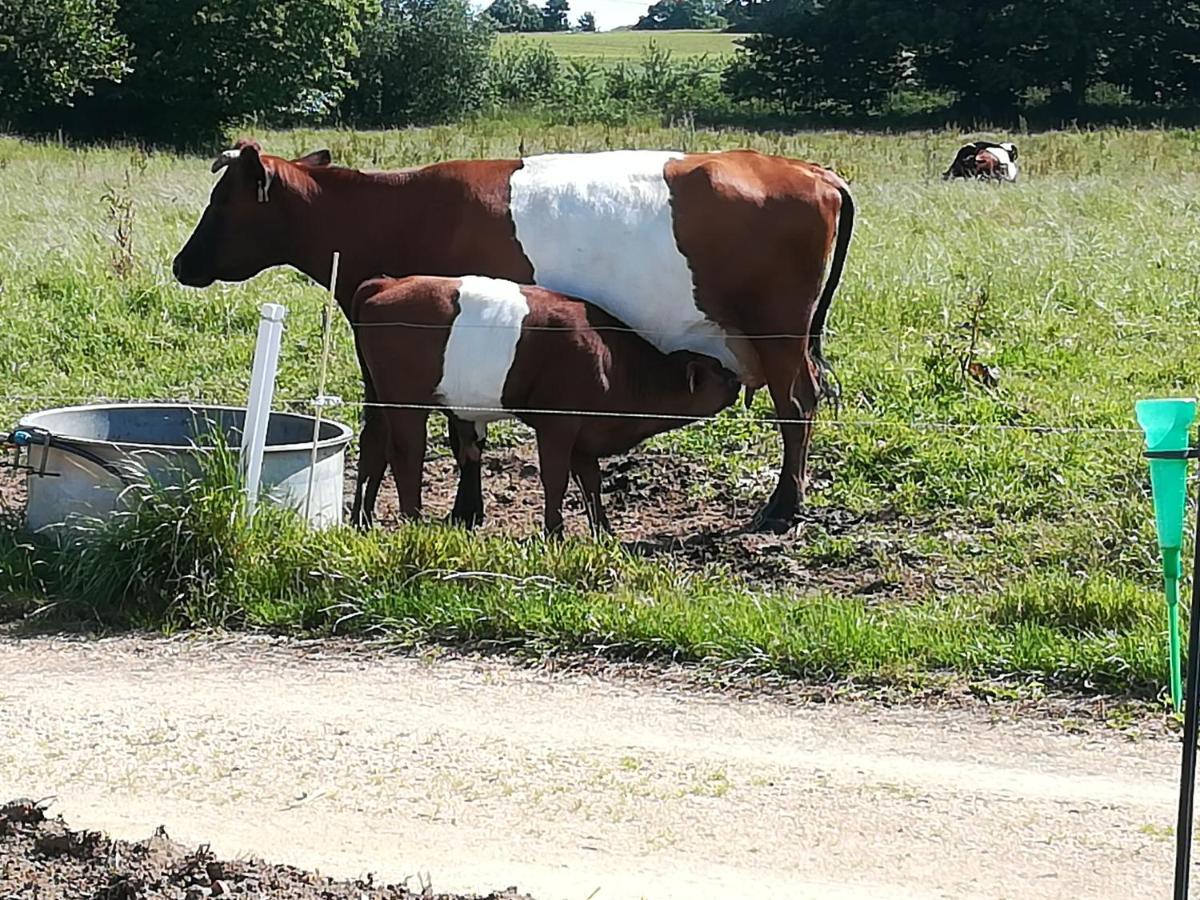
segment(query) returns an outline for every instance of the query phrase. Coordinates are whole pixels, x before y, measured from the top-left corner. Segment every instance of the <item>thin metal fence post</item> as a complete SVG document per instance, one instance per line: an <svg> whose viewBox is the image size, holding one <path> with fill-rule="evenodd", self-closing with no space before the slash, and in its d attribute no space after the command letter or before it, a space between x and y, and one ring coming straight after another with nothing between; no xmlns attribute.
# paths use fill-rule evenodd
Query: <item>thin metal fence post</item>
<svg viewBox="0 0 1200 900"><path fill-rule="evenodd" d="M1194 554L1189 613L1189 639L1187 647L1185 705L1185 716L1178 813L1174 900L1187 900L1189 893L1190 860L1193 828L1193 810L1198 730L1200 723L1197 706L1200 692L1200 611L1196 608L1197 587L1200 583L1200 503L1198 503L1194 536Z"/></svg>

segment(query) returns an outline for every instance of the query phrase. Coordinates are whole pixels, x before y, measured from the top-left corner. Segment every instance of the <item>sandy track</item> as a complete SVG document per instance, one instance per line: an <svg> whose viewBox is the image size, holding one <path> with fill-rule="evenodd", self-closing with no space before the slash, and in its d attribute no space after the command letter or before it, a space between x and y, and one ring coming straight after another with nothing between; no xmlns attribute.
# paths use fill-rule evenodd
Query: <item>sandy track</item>
<svg viewBox="0 0 1200 900"><path fill-rule="evenodd" d="M1056 733L1047 723L995 724L979 714L845 705L805 707L694 696L580 676L547 676L498 662L429 662L364 653L314 654L266 640L207 641L130 638L83 642L40 638L0 641L0 799L23 793L58 795L56 809L78 827L104 828L119 837L144 837L159 823L185 844L209 841L220 855L252 853L346 877L372 871L391 880L426 872L442 890L481 890L515 884L539 898L686 898L1149 897L1169 893L1178 743Z"/></svg>

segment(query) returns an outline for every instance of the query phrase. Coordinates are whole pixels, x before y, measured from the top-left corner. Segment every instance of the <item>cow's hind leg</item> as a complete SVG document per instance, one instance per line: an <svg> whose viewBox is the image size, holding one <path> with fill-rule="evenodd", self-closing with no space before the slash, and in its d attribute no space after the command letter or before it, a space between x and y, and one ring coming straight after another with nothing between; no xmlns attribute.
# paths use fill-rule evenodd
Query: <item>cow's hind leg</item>
<svg viewBox="0 0 1200 900"><path fill-rule="evenodd" d="M804 346L797 352L794 345L763 353L769 388L780 424L784 452L778 483L769 501L754 517L752 526L755 530L780 532L788 530L794 522L805 493L807 473L807 458L813 420L817 406L819 378Z"/></svg>
<svg viewBox="0 0 1200 900"><path fill-rule="evenodd" d="M612 529L602 504L600 468L597 459L576 454L572 456L571 467L572 474L583 495L585 507L593 536L598 537L602 534L612 534Z"/></svg>
<svg viewBox="0 0 1200 900"><path fill-rule="evenodd" d="M375 401L374 392L366 378L364 369L364 392L367 405L363 406L363 421L359 441L359 453L357 462L355 491L350 517L351 524L357 529L366 530L372 526L379 489L386 474L389 452L388 426L382 409L372 405Z"/></svg>
<svg viewBox="0 0 1200 900"><path fill-rule="evenodd" d="M451 513L451 521L470 530L483 524L484 518L484 506L481 481L482 457L485 441L478 437L475 423L463 420L448 413L450 443L458 468L459 477L455 500Z"/></svg>

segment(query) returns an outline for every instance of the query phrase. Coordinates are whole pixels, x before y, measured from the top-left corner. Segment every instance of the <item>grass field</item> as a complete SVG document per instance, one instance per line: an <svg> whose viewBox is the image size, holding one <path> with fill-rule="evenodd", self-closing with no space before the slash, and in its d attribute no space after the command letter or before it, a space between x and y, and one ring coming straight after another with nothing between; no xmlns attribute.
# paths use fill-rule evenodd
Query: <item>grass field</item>
<svg viewBox="0 0 1200 900"><path fill-rule="evenodd" d="M669 50L674 58L681 59L705 56L715 59L733 54L737 41L746 35L706 31L677 30L673 31L627 31L588 33L505 34L499 37L499 44L515 42L543 42L564 59L581 59L604 65L625 61L634 62L640 59L646 47L652 42L661 49Z"/></svg>
<svg viewBox="0 0 1200 900"><path fill-rule="evenodd" d="M897 678L950 669L970 677L1021 677L1142 692L1162 684L1163 636L1151 513L1131 404L1141 396L1192 394L1200 378L1200 360L1190 354L1200 313L1200 259L1195 246L1198 134L1184 131L1065 132L1021 137L1022 181L1004 187L943 182L937 177L960 140L959 134L794 134L548 127L486 121L472 125L386 133L292 132L262 136L267 150L290 154L328 145L338 162L375 167L528 151L636 146L699 149L750 145L831 165L852 179L861 217L832 318L828 349L843 383L844 409L817 426L813 506L843 512L858 524L842 532L812 524L785 552L807 565L832 567L870 556L887 584L905 586L878 599L823 590L802 595L758 592L719 570L681 572L585 542L550 551L502 538L475 540L440 529L410 529L389 537L247 532L229 532L241 563L221 576L222 604L168 602L175 623L218 620L323 631L374 626L417 640L484 640L544 649L585 647L737 661L793 674ZM0 317L5 333L0 423L33 408L100 397L191 398L243 403L258 305L269 298L291 308L281 368L281 398L315 395L320 292L292 271L270 271L248 283L188 292L171 282L169 262L199 216L211 181L207 160L118 148L84 150L0 138ZM760 483L776 465L777 437L754 419L770 414L761 395L753 411L730 411L716 423L673 433L654 442L705 464L714 483ZM32 551L11 527L0 541L0 593L83 597L120 606L125 588L95 589L108 574L47 550ZM332 393L359 396L349 336L340 328ZM430 574L457 567L518 576L469 585ZM967 356L1000 370L993 388L960 373ZM151 614L112 618L162 623L164 611L150 603ZM118 219L132 240L115 240Z"/></svg>

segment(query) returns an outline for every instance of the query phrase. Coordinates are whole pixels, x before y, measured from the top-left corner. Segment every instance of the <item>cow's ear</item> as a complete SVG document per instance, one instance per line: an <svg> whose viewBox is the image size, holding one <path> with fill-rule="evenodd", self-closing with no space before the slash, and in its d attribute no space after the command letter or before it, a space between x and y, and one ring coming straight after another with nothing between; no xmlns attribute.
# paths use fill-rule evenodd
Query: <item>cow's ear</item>
<svg viewBox="0 0 1200 900"><path fill-rule="evenodd" d="M257 199L259 203L268 203L269 191L273 178L272 170L267 169L261 158L258 144L253 141L242 146L238 155L238 163L245 177L256 185Z"/></svg>
<svg viewBox="0 0 1200 900"><path fill-rule="evenodd" d="M239 142L239 148L238 161L246 174L256 182L260 182L266 180L266 172L260 154L260 146L255 142Z"/></svg>
<svg viewBox="0 0 1200 900"><path fill-rule="evenodd" d="M321 149L309 153L301 157L294 160L295 163L312 167L323 167L331 165L331 155L329 149Z"/></svg>

